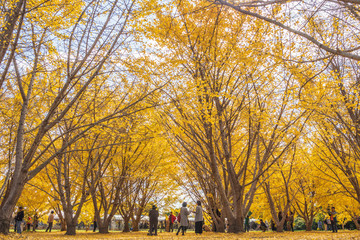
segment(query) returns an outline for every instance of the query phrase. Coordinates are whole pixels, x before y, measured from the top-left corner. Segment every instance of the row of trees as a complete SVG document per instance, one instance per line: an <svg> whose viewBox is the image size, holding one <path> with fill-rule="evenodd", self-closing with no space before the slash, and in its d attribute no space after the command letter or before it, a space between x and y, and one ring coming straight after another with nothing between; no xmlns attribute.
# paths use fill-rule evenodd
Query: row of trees
<svg viewBox="0 0 360 240"><path fill-rule="evenodd" d="M156 18L149 27L145 26L146 36L157 43L156 62L154 66L159 67L158 78L174 80L164 90L166 99L173 104L160 113L170 139L170 143L179 159L185 178L179 180L192 197L204 201L209 215L219 231L223 231L224 219L228 220L230 233L243 231L243 221L250 210L259 218L274 219L278 231L282 231L286 215L293 211L305 220L307 230L311 230L314 218L320 212L327 213L328 207L335 206L342 213L338 219L353 219L358 228L359 205L358 188L359 133L360 113L359 109L358 20L358 1L239 1L235 2L219 1L175 1L156 12ZM281 210L283 217L279 219L278 214ZM217 213L221 208L221 216Z"/></svg>
<svg viewBox="0 0 360 240"><path fill-rule="evenodd" d="M75 234L75 227L79 219L96 217L101 232L105 232L113 216L119 211L126 223L132 220L135 229L148 203L176 199L176 184L182 186L192 198L203 200L208 215L219 231L224 231L224 218L228 220L230 233L243 231L243 221L250 210L259 218L272 218L281 232L285 217L279 220L277 212L296 211L304 220L309 231L316 213L341 202L341 212L355 219L359 215L360 189L357 172L360 144L359 76L358 1L250 1L148 1L45 1L32 2L16 0L4 3L1 8L0 37L0 122L1 183L0 194L0 232L8 233L12 214L18 201L37 210L47 208L49 203L57 212L68 234ZM49 200L39 205L37 195Z"/></svg>

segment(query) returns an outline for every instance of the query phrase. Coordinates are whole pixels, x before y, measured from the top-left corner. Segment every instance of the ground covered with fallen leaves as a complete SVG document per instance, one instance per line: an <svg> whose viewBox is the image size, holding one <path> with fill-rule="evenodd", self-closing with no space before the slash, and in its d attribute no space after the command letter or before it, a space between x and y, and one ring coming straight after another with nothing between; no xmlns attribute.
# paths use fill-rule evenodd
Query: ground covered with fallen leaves
<svg viewBox="0 0 360 240"><path fill-rule="evenodd" d="M186 239L194 240L199 239L209 240L234 239L242 240L249 239L262 239L260 240L274 239L279 240L284 239L288 240L292 239L297 240L328 240L332 239L351 240L360 239L360 231L340 231L337 233L315 231L311 232L287 232L283 233L269 232L253 232L237 234L217 233L204 233L200 236L194 234L196 233L188 233L183 236L176 236L175 233L159 233L158 236L147 236L145 232L128 233L114 232L107 234L103 234L81 231L78 232L76 236L68 236L64 235L64 232L55 231L51 233L39 232L34 233L32 232L26 232L21 235L15 233L11 233L7 236L1 236L0 239L24 239L33 240L40 239L38 240L55 239L76 239L81 240L81 239L126 240L148 240L152 239L156 240L171 239L169 240Z"/></svg>

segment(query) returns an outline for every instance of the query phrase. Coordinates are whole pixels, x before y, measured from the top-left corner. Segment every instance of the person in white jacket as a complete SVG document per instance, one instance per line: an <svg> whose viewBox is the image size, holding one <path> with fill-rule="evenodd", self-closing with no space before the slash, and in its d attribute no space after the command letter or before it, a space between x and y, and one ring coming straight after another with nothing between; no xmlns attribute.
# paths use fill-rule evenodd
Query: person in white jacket
<svg viewBox="0 0 360 240"><path fill-rule="evenodd" d="M197 205L195 213L195 233L198 234L202 234L202 229L204 220L203 217L203 211L201 205L201 201L197 201Z"/></svg>
<svg viewBox="0 0 360 240"><path fill-rule="evenodd" d="M183 236L189 224L188 220L188 216L190 213L186 206L188 205L186 204L188 203L184 202L180 210L180 226L177 233L175 234L178 235L181 229L182 230L182 234Z"/></svg>

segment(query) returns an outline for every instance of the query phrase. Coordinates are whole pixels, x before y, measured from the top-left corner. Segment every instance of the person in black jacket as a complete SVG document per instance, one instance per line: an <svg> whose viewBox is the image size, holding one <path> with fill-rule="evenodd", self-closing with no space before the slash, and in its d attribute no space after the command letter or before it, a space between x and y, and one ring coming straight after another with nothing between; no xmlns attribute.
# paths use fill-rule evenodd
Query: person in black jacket
<svg viewBox="0 0 360 240"><path fill-rule="evenodd" d="M23 221L24 216L24 212L22 207L19 207L19 210L15 218L15 221L17 233L21 234L21 224Z"/></svg>
<svg viewBox="0 0 360 240"><path fill-rule="evenodd" d="M149 213L150 226L149 233L150 236L153 235L152 233L154 229L155 232L155 237L157 234L158 220L159 214L157 210L156 211L156 206L154 205L153 204L152 208Z"/></svg>

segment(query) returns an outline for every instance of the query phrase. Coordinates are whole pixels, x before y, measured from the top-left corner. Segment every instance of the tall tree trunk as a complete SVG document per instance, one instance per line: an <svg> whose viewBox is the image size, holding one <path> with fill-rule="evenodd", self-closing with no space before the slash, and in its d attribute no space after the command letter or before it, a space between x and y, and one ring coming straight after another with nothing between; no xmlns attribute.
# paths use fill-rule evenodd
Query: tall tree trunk
<svg viewBox="0 0 360 240"><path fill-rule="evenodd" d="M109 233L108 225L110 225L105 223L104 225L100 227L99 225L99 233L101 233L105 234Z"/></svg>
<svg viewBox="0 0 360 240"><path fill-rule="evenodd" d="M313 222L309 220L308 219L305 223L306 227L306 231L312 231L312 226Z"/></svg>
<svg viewBox="0 0 360 240"><path fill-rule="evenodd" d="M220 217L221 218L214 219L213 222L213 226L215 226L215 228L212 230L214 231L216 227L216 233L217 232L225 232L225 223L224 218Z"/></svg>
<svg viewBox="0 0 360 240"><path fill-rule="evenodd" d="M25 181L20 179L12 179L10 185L8 188L4 198L1 205L0 212L0 233L7 234L9 233L10 223L12 219L12 214L18 200L24 187ZM10 187L12 184L13 188Z"/></svg>
<svg viewBox="0 0 360 240"><path fill-rule="evenodd" d="M284 228L284 221L279 222L276 226L276 231L279 232L283 232Z"/></svg>
<svg viewBox="0 0 360 240"><path fill-rule="evenodd" d="M61 228L60 231L66 231L67 230L66 223L65 219L61 218L60 220L61 224Z"/></svg>
<svg viewBox="0 0 360 240"><path fill-rule="evenodd" d="M124 227L123 232L130 232L130 229L129 224L130 218L126 217L125 219L124 217Z"/></svg>
<svg viewBox="0 0 360 240"><path fill-rule="evenodd" d="M76 235L76 225L72 220L71 222L67 224L67 229L65 235Z"/></svg>
<svg viewBox="0 0 360 240"><path fill-rule="evenodd" d="M132 226L133 230L131 231L139 231L139 226L140 218L135 218L137 219L133 219Z"/></svg>
<svg viewBox="0 0 360 240"><path fill-rule="evenodd" d="M243 231L243 219L244 221L243 217L238 217L234 218L227 219L229 220L229 224L228 231L230 233L238 233Z"/></svg>

